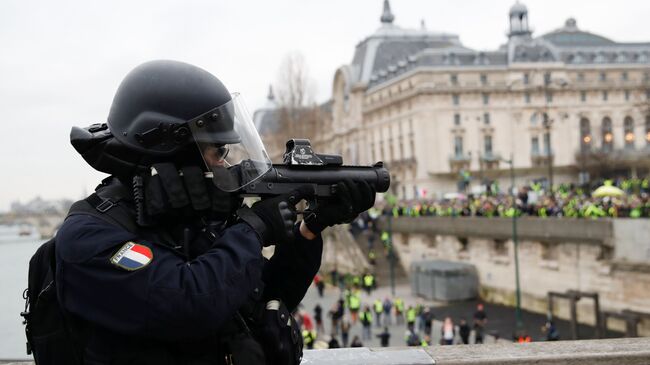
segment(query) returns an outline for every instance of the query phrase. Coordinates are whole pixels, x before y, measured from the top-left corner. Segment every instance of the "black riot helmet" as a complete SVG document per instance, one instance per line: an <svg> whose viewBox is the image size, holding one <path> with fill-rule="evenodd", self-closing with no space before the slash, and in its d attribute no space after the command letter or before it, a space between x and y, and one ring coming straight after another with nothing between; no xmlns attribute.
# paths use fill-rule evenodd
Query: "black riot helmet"
<svg viewBox="0 0 650 365"><path fill-rule="evenodd" d="M71 135L71 143L90 165L100 171L123 176L129 176L158 162L175 162L182 164L197 162L203 163L208 171L212 171L216 185L225 190L231 191L251 182L268 170L271 164L258 134L239 94L231 94L218 78L201 68L177 61L161 60L144 63L133 70L124 78L115 94L106 125L101 124L82 129L74 126ZM228 167L239 164L246 159L246 174ZM213 163L216 152L223 163ZM206 151L220 151L211 153L208 159Z"/></svg>
<svg viewBox="0 0 650 365"><path fill-rule="evenodd" d="M134 151L155 156L167 156L172 155L193 142L186 122L214 109L225 105L232 100L230 93L219 79L201 68L181 62L163 60L148 62L135 68L124 78L116 93L107 120L108 127L116 139ZM233 129L232 112L226 110L224 115L214 115L220 119L216 124L221 128L212 131L215 142L224 144L239 143L241 138Z"/></svg>

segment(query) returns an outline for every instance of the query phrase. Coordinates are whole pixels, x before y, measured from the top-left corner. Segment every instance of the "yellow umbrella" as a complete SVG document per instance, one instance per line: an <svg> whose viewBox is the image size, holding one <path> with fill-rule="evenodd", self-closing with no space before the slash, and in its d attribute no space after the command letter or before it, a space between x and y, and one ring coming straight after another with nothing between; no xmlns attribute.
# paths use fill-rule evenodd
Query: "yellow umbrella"
<svg viewBox="0 0 650 365"><path fill-rule="evenodd" d="M617 187L609 185L603 185L596 189L592 194L593 197L598 197L596 198L605 197L621 197L625 195L625 192L621 189Z"/></svg>

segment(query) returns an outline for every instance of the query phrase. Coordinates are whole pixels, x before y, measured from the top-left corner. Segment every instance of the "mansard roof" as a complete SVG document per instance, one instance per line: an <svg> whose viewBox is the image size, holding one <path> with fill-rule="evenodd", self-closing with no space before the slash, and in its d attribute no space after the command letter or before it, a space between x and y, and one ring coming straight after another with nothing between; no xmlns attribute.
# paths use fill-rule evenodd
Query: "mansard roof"
<svg viewBox="0 0 650 365"><path fill-rule="evenodd" d="M539 38L551 43L556 50L559 56L559 61L569 64L607 64L630 63L650 63L650 43L624 43L616 42L608 38L579 29L575 19L569 18L563 27L543 35Z"/></svg>
<svg viewBox="0 0 650 365"><path fill-rule="evenodd" d="M408 29L399 27L392 22L394 18L387 0L385 0L381 27L357 45L351 64L341 67L346 79L346 91L358 83L369 86L374 86L388 81L410 70L422 67L431 68L508 66L512 64L531 63L563 63L568 65L589 64L650 64L650 43L619 43L600 35L579 29L576 20L568 18L563 27L534 38L530 32L510 35L507 43L496 50L481 51L470 49L462 45L457 35L453 34L427 31L423 26L419 29ZM527 15L528 11L524 4L517 2L510 10L510 16L521 14Z"/></svg>
<svg viewBox="0 0 650 365"><path fill-rule="evenodd" d="M390 23L384 23L376 32L359 43L356 48L352 63L353 82L367 83L370 79L371 75L394 64L424 49L441 48L452 46L461 46L458 36L453 34L433 32L423 29L405 29Z"/></svg>
<svg viewBox="0 0 650 365"><path fill-rule="evenodd" d="M566 20L564 27L559 28L540 37L549 41L559 47L569 47L592 46L608 46L615 45L616 42L602 36L578 29L576 18L570 18Z"/></svg>

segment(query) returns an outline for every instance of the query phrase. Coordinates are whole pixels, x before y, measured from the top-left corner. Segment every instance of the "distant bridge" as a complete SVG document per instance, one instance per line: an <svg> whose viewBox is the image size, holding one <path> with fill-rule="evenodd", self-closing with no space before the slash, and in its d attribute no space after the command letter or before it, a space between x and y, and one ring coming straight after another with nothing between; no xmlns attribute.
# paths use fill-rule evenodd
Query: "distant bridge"
<svg viewBox="0 0 650 365"><path fill-rule="evenodd" d="M60 226L65 218L65 214L61 213L28 214L17 214L9 213L4 215L0 215L0 224L5 225L27 225L35 227L41 238L51 238Z"/></svg>

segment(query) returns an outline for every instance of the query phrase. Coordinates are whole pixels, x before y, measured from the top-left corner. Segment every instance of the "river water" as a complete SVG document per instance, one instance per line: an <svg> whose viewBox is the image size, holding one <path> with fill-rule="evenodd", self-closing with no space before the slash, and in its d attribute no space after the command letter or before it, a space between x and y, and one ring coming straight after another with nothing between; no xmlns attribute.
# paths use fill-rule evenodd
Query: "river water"
<svg viewBox="0 0 650 365"><path fill-rule="evenodd" d="M27 286L28 266L29 260L41 243L45 241L34 236L25 236L21 237L15 234L15 227L0 226L0 355L0 359L26 359L30 357L25 353L26 341L20 312L24 310L24 301L22 297L23 291Z"/></svg>

